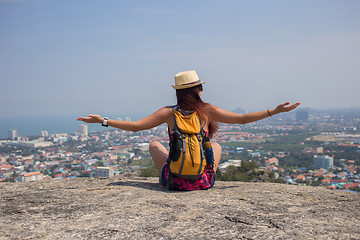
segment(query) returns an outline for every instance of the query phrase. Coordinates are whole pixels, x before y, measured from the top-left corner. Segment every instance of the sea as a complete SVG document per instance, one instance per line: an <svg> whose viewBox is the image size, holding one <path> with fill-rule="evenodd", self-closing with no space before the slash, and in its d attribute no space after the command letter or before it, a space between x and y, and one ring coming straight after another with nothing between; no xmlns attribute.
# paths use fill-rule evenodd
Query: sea
<svg viewBox="0 0 360 240"><path fill-rule="evenodd" d="M89 124L76 120L78 116L63 116L41 117L27 117L5 118L0 118L0 139L7 139L9 136L9 129L16 129L20 137L31 136L41 136L41 131L44 130L48 131L49 134L66 133L73 133L77 132L80 124L88 124L88 132L95 131L101 131L108 130L112 129L103 127L99 124ZM147 115L146 114L138 114L120 115L123 120L125 120L125 116L129 116L133 120L138 120ZM112 119L117 119L118 115L105 115Z"/></svg>

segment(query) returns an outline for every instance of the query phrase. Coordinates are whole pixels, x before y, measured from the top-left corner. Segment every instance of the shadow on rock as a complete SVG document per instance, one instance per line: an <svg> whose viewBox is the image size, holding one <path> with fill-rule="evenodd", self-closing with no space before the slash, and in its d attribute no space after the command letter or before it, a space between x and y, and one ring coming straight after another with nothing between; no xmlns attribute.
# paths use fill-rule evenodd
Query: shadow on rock
<svg viewBox="0 0 360 240"><path fill-rule="evenodd" d="M153 183L146 181L133 181L125 180L127 181L122 181L110 183L106 186L121 186L134 187L156 191L174 193L184 192L188 192L190 191L176 190L166 190L165 187L164 187L158 183ZM240 188L237 186L216 186L216 185L212 187L214 188L207 189L204 191L208 190L213 189L221 189L236 188Z"/></svg>
<svg viewBox="0 0 360 240"><path fill-rule="evenodd" d="M128 181L122 181L110 183L106 186L120 186L135 187L143 189L153 190L156 191L167 192L167 190L158 183L153 183L145 181L132 181L126 180Z"/></svg>
<svg viewBox="0 0 360 240"><path fill-rule="evenodd" d="M213 188L214 189L224 189L235 188L239 188L239 186L218 186L214 185Z"/></svg>

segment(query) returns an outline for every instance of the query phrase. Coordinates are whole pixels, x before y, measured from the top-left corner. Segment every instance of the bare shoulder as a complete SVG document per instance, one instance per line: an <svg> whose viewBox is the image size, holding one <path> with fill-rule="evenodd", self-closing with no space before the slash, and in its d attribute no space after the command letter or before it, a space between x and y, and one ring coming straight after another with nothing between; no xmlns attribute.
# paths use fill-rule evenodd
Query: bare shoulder
<svg viewBox="0 0 360 240"><path fill-rule="evenodd" d="M164 119L164 121L168 122L170 118L171 120L172 118L172 111L171 107L167 106L165 107L163 107L156 111L154 114L158 115L159 117Z"/></svg>
<svg viewBox="0 0 360 240"><path fill-rule="evenodd" d="M148 129L155 127L161 124L165 123L169 124L170 121L171 123L171 115L172 111L171 108L166 107L162 107L164 108L161 108L144 118L140 120L135 122L135 124L137 127L137 131L141 130Z"/></svg>
<svg viewBox="0 0 360 240"><path fill-rule="evenodd" d="M225 110L219 107L213 105L209 105L206 110L209 117L214 121L226 123L240 123L241 121L242 116L243 115L239 114Z"/></svg>
<svg viewBox="0 0 360 240"><path fill-rule="evenodd" d="M171 115L172 114L172 110L170 106L166 106L161 108L157 111L160 113L166 115Z"/></svg>
<svg viewBox="0 0 360 240"><path fill-rule="evenodd" d="M205 108L206 114L209 119L207 120L213 121L215 120L216 122L216 117L218 109L219 108L215 106L210 104L207 104Z"/></svg>
<svg viewBox="0 0 360 240"><path fill-rule="evenodd" d="M208 104L205 109L207 113L208 116L210 116L214 114L220 110L218 109L222 110L218 107L210 104Z"/></svg>
<svg viewBox="0 0 360 240"><path fill-rule="evenodd" d="M162 117L164 122L167 123L170 128L173 128L174 124L173 110L172 109L170 106L166 106L166 107L161 108L157 111L161 117Z"/></svg>

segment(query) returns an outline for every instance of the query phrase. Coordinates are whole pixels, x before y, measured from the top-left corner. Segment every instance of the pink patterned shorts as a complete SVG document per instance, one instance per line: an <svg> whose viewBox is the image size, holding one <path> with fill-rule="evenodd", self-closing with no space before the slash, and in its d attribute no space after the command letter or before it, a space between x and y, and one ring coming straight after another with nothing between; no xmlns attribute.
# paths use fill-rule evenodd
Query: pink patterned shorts
<svg viewBox="0 0 360 240"><path fill-rule="evenodd" d="M175 190L184 190L188 191L199 190L205 190L210 188L214 186L215 180L215 174L213 168L210 166L206 166L204 172L200 178L196 180L192 180L180 178L175 176L173 177L174 185ZM162 183L165 187L167 182L169 174L169 170L167 166L167 164L165 164L162 169L161 176Z"/></svg>

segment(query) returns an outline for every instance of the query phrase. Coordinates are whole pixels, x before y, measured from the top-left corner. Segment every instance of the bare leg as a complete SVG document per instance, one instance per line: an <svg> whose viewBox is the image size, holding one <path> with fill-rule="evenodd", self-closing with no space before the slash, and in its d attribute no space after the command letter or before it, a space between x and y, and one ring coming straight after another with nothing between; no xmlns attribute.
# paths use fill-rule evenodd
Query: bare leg
<svg viewBox="0 0 360 240"><path fill-rule="evenodd" d="M214 155L214 171L215 173L217 169L221 158L221 154L222 150L221 146L216 142L213 142L211 143Z"/></svg>
<svg viewBox="0 0 360 240"><path fill-rule="evenodd" d="M161 175L161 173L162 169L165 164L169 154L166 148L160 143L156 141L154 141L150 143L149 149L152 159L158 170Z"/></svg>

